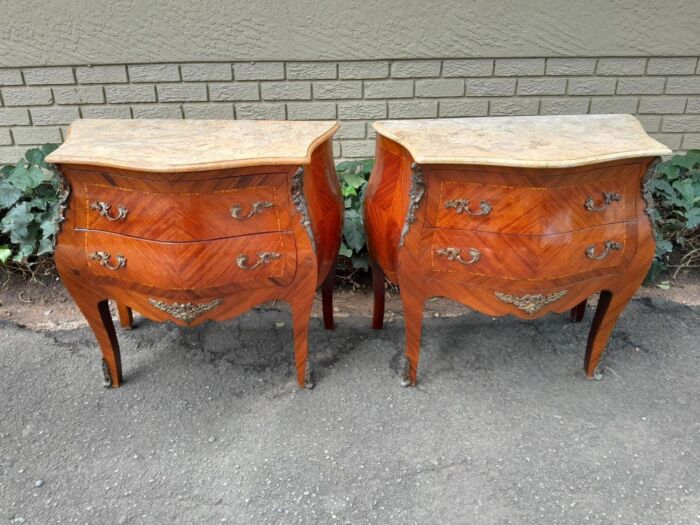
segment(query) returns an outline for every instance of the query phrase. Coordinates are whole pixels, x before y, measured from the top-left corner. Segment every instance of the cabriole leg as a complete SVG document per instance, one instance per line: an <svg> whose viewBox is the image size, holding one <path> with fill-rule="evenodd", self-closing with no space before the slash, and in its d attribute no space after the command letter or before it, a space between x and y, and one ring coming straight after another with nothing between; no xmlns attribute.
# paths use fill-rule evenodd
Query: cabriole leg
<svg viewBox="0 0 700 525"><path fill-rule="evenodd" d="M335 282L336 270L336 264L334 263L328 275L322 285L322 299L323 315L324 327L329 330L334 329L333 302L333 291Z"/></svg>
<svg viewBox="0 0 700 525"><path fill-rule="evenodd" d="M371 270L373 286L374 298L372 325L372 329L382 329L383 325L385 306L385 275L379 264L373 260L371 262Z"/></svg>
<svg viewBox="0 0 700 525"><path fill-rule="evenodd" d="M605 349L612 331L620 315L633 296L636 288L629 288L621 292L601 291L598 303L589 334L584 364L584 369L588 378L602 379L602 369L598 368Z"/></svg>
<svg viewBox="0 0 700 525"><path fill-rule="evenodd" d="M295 300L290 303L292 314L294 341L295 364L297 373L297 380L299 387L312 389L314 386L311 367L308 358L308 330L313 301L313 294L310 294L310 299Z"/></svg>
<svg viewBox="0 0 700 525"><path fill-rule="evenodd" d="M117 302L117 307L120 324L123 329L132 329L133 325L133 313L131 308L123 304L124 303Z"/></svg>
<svg viewBox="0 0 700 525"><path fill-rule="evenodd" d="M100 346L103 358L104 386L116 388L120 386L123 382L120 351L108 301L95 293L79 284L64 279L64 283L90 326Z"/></svg>
<svg viewBox="0 0 700 525"><path fill-rule="evenodd" d="M405 369L402 373L401 382L402 386L410 386L416 383L418 365L421 347L421 340L424 302L424 298L416 296L410 294L408 290L403 290L401 294L405 327L406 347L405 351L406 365Z"/></svg>
<svg viewBox="0 0 700 525"><path fill-rule="evenodd" d="M576 323L580 323L584 319L586 308L587 303L587 299L584 299L583 301L574 307L570 311L570 321Z"/></svg>

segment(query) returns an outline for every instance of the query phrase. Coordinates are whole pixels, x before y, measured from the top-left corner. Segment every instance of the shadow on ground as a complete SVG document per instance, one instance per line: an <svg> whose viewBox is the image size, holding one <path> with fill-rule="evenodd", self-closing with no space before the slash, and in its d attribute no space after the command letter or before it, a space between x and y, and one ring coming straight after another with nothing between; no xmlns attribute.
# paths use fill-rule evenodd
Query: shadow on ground
<svg viewBox="0 0 700 525"><path fill-rule="evenodd" d="M426 319L418 388L401 389L397 375L403 342L403 322L390 323L383 331L371 331L368 318L339 319L337 330L328 333L314 318L310 336L317 385L314 391L297 390L292 377L291 321L286 311L254 310L233 321L188 329L142 321L135 331L119 331L126 384L118 390L101 388L100 360L89 329L41 333L1 323L0 354L0 521L34 523L216 523L538 523L697 523L700 518L700 308L642 299L633 301L621 319L608 348L604 381L585 381L581 366L591 311L583 324L573 325L562 314L531 322L472 314L456 319Z"/></svg>

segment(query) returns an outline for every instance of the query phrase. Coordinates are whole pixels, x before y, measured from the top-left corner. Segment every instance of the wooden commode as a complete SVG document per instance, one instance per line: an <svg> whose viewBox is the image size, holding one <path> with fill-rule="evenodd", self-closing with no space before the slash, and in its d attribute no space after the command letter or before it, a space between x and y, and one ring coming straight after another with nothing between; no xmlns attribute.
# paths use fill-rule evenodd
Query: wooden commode
<svg viewBox="0 0 700 525"><path fill-rule="evenodd" d="M336 122L108 120L83 120L72 123L66 142L46 159L59 166L67 185L65 219L57 239L56 264L62 280L83 313L101 346L106 385L116 387L122 384L120 352L107 301L117 300L122 325L130 328L132 308L149 318L191 327L210 319L225 320L273 298L289 302L293 318L294 350L298 385L313 386L307 359L307 330L316 288L323 283L323 311L326 328L332 327L332 289L342 224L343 205L333 161L331 139L338 127Z"/></svg>
<svg viewBox="0 0 700 525"><path fill-rule="evenodd" d="M648 214L653 203L643 189L658 156L670 154L670 150L649 137L635 118L625 115L554 116L388 121L374 123L377 136L375 167L366 190L365 223L375 285L374 328L382 327L384 303L384 274L399 286L404 310L407 364L402 383L416 383L424 302L430 297L443 296L491 316L513 315L532 320L547 313L571 310L572 319L581 321L588 296L601 292L588 340L584 366L587 376L593 378L616 320L645 277L654 255L654 240Z"/></svg>

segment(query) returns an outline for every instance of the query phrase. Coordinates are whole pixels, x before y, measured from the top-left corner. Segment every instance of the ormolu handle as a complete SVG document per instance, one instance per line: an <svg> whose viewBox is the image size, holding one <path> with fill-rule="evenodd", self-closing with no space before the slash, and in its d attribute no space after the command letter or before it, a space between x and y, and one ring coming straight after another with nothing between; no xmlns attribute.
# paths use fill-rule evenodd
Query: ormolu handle
<svg viewBox="0 0 700 525"><path fill-rule="evenodd" d="M602 192L603 198L602 202L600 204L596 204L591 196L587 197L584 203L584 207L587 211L591 211L598 212L605 210L612 202L621 200L621 195L617 193L611 192Z"/></svg>
<svg viewBox="0 0 700 525"><path fill-rule="evenodd" d="M594 260L601 260L607 257L611 250L621 250L624 244L614 241L608 240L604 242L604 250L600 254L596 254L596 246L593 244L588 246L585 251L587 257Z"/></svg>
<svg viewBox="0 0 700 525"><path fill-rule="evenodd" d="M241 220L245 220L251 218L253 215L261 213L264 209L273 207L273 203L268 201L255 201L252 205L247 215L241 217L242 207L240 204L236 204L232 207L230 211L231 215L234 219Z"/></svg>
<svg viewBox="0 0 700 525"><path fill-rule="evenodd" d="M445 256L450 261L455 261L455 260L464 265L469 265L475 263L479 260L481 255L479 250L475 248L469 248L469 254L471 258L468 260L463 259L461 256L461 249L456 248L452 247L445 248L439 249L435 253L439 256Z"/></svg>
<svg viewBox="0 0 700 525"><path fill-rule="evenodd" d="M111 221L121 220L125 219L128 213L128 209L122 205L117 206L117 215L110 215L111 204L106 202L100 201L95 201L90 204L90 209L99 211L99 215L102 216Z"/></svg>
<svg viewBox="0 0 700 525"><path fill-rule="evenodd" d="M116 270L122 268L126 266L127 259L122 255L116 255L117 264L113 265L109 263L111 256L108 252L97 251L90 254L89 257L90 259L98 261L100 265L110 270Z"/></svg>
<svg viewBox="0 0 700 525"><path fill-rule="evenodd" d="M458 199L456 200L449 200L445 202L445 207L449 209L454 208L457 214L465 213L472 216L481 216L488 215L492 209L491 204L487 201L484 200L480 201L479 211L471 211L469 207L470 201L466 199Z"/></svg>
<svg viewBox="0 0 700 525"><path fill-rule="evenodd" d="M248 266L248 256L244 254L241 254L237 257L236 262L238 267L245 270L253 270L264 264L267 264L274 259L280 258L281 254L277 252L263 252L258 254L258 261L254 264L252 266Z"/></svg>

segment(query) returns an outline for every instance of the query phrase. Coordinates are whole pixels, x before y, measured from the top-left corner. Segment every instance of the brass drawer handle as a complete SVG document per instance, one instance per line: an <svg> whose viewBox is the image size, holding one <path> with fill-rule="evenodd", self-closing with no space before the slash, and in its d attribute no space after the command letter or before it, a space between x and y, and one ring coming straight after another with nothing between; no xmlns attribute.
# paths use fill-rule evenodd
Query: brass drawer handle
<svg viewBox="0 0 700 525"><path fill-rule="evenodd" d="M232 207L230 211L231 215L234 219L241 220L246 220L250 218L256 214L262 213L263 210L271 208L274 206L272 202L266 201L255 201L252 205L247 215L241 217L242 207L240 204L236 204Z"/></svg>
<svg viewBox="0 0 700 525"><path fill-rule="evenodd" d="M596 254L596 246L593 244L588 246L585 251L587 257L594 260L601 260L606 258L611 250L622 250L623 244L615 241L607 240L604 244L604 250L600 254Z"/></svg>
<svg viewBox="0 0 700 525"><path fill-rule="evenodd" d="M97 251L90 254L89 257L90 259L98 261L100 265L110 270L117 270L126 266L127 259L122 255L116 255L117 264L113 265L109 263L111 256L108 252Z"/></svg>
<svg viewBox="0 0 700 525"><path fill-rule="evenodd" d="M471 211L469 207L470 205L470 201L466 199L459 199L455 200L449 200L444 204L447 209L454 208L457 214L465 213L472 216L484 216L489 214L492 210L492 206L488 201L482 200L479 206L479 211Z"/></svg>
<svg viewBox="0 0 700 525"><path fill-rule="evenodd" d="M480 258L481 253L478 249L474 248L469 248L469 254L471 259L467 260L463 259L461 255L461 249L456 248L452 247L445 248L439 249L435 253L439 256L445 256L450 261L455 261L455 260L464 265L468 265L476 263Z"/></svg>
<svg viewBox="0 0 700 525"><path fill-rule="evenodd" d="M281 254L277 252L263 252L258 254L258 261L254 264L252 266L248 266L248 256L244 254L241 254L237 257L236 262L238 267L245 270L253 270L264 264L267 264L274 259L280 258Z"/></svg>
<svg viewBox="0 0 700 525"><path fill-rule="evenodd" d="M621 196L619 193L611 192L602 192L603 198L602 202L600 204L596 204L591 196L587 197L584 203L584 208L588 211L599 212L605 210L612 202L621 200Z"/></svg>
<svg viewBox="0 0 700 525"><path fill-rule="evenodd" d="M111 221L115 221L122 220L126 218L128 213L128 209L122 205L117 206L117 215L110 215L111 204L106 202L100 201L95 201L90 204L90 209L99 211L99 215Z"/></svg>

